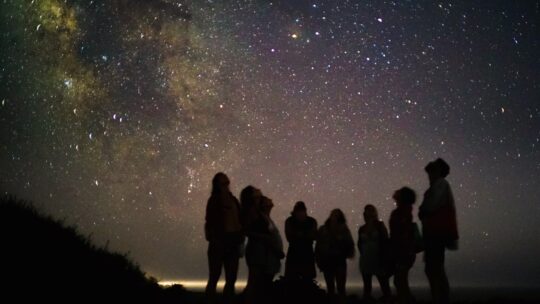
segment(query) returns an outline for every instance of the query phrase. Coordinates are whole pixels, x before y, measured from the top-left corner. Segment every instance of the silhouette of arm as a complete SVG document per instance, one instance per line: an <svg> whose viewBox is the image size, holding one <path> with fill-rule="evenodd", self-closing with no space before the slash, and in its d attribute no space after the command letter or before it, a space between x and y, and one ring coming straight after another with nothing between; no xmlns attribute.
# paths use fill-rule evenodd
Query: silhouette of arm
<svg viewBox="0 0 540 304"><path fill-rule="evenodd" d="M383 221L380 222L380 227L381 239L384 240L388 240L389 238L389 234L387 229Z"/></svg>
<svg viewBox="0 0 540 304"><path fill-rule="evenodd" d="M312 219L312 224L311 229L307 237L311 240L316 240L317 236L317 232L318 226L317 221L314 219Z"/></svg>
<svg viewBox="0 0 540 304"><path fill-rule="evenodd" d="M323 267L322 266L323 261L325 253L326 242L327 242L325 237L324 226L321 226L317 232L316 242L315 247L315 254L316 262L319 268Z"/></svg>
<svg viewBox="0 0 540 304"><path fill-rule="evenodd" d="M285 223L285 232L286 238L289 243L292 242L294 242L295 239L294 228L292 227L291 220L292 219L288 218Z"/></svg>
<svg viewBox="0 0 540 304"><path fill-rule="evenodd" d="M358 230L358 236L357 247L359 251L360 254L362 254L363 250L362 241L361 234L362 236L363 228L365 226L361 226Z"/></svg>
<svg viewBox="0 0 540 304"><path fill-rule="evenodd" d="M355 250L354 241L351 233L349 229L347 227L345 237L347 258L353 258L355 255Z"/></svg>
<svg viewBox="0 0 540 304"><path fill-rule="evenodd" d="M218 224L220 213L218 202L214 197L210 197L207 203L205 219L205 236L208 241L213 240L216 236L216 232L218 228Z"/></svg>
<svg viewBox="0 0 540 304"><path fill-rule="evenodd" d="M389 238L393 240L395 237L397 227L396 222L396 210L395 210L391 212L391 213L389 221Z"/></svg>

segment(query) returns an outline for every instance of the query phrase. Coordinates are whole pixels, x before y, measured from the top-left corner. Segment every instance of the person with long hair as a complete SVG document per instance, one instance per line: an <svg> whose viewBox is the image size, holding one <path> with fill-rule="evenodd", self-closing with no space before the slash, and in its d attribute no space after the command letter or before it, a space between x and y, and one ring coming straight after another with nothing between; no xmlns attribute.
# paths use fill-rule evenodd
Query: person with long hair
<svg viewBox="0 0 540 304"><path fill-rule="evenodd" d="M350 231L347 225L344 213L339 209L333 209L329 217L319 229L315 249L316 262L319 268L323 273L326 283L328 295L332 298L336 295L336 287L338 297L340 301L344 301L346 296L346 292L345 288L347 276L347 267L346 260L354 257L355 252L353 239Z"/></svg>
<svg viewBox="0 0 540 304"><path fill-rule="evenodd" d="M205 292L208 300L211 304L215 301L217 284L223 267L225 271L225 278L224 297L226 301L232 301L235 293L235 285L237 277L241 248L244 241L240 216L240 206L236 197L230 192L229 187L230 181L226 174L219 172L213 177L211 195L207 203L205 221L205 235L206 239L209 243L207 252L209 269L209 276Z"/></svg>
<svg viewBox="0 0 540 304"><path fill-rule="evenodd" d="M304 202L298 201L294 206L291 216L286 219L285 226L285 232L287 240L289 243L285 267L285 277L289 279L311 281L316 277L315 261L313 244L317 235L317 221L312 217L308 216L306 207Z"/></svg>

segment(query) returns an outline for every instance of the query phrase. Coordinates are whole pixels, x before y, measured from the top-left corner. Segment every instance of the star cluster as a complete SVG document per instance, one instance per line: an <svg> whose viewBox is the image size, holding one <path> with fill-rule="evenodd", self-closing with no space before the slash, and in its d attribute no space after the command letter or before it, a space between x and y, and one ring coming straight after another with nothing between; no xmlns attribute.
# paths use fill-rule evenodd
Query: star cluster
<svg viewBox="0 0 540 304"><path fill-rule="evenodd" d="M312 215L322 224L332 208L343 208L354 231L362 221L362 208L367 203L375 204L385 221L393 207L392 192L407 184L415 189L420 198L428 183L423 168L432 158L444 157L452 167L450 179L456 197L462 249L449 257L450 276L464 284L485 282L488 277L503 282L525 283L539 277L537 257L540 249L533 241L540 232L536 223L540 215L540 102L540 7L536 1L498 1L486 2L452 1L201 1L165 0L147 1L9 0L1 2L0 111L0 186L2 191L35 201L39 208L76 226L97 242L130 254L148 272L161 278L205 278L206 270L203 218L211 177L220 170L229 174L235 194L248 184L254 184L275 201L274 220L283 224L295 201L304 199ZM520 269L511 260L521 260Z"/></svg>

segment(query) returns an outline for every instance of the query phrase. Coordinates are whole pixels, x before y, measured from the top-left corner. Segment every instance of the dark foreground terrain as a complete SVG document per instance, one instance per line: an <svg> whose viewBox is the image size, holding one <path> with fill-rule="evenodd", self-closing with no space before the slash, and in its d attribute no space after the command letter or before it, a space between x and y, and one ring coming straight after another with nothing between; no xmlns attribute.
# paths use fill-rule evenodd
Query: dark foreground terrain
<svg viewBox="0 0 540 304"><path fill-rule="evenodd" d="M540 290L532 288L503 288L487 287L483 288L475 287L462 287L453 289L452 298L452 304L504 304L508 303L525 304L540 304ZM311 298L311 301L303 300L296 297L287 295L282 298L277 294L278 299L273 302L278 304L291 303L309 304L318 303L332 303L323 295L317 298ZM381 303L386 303L381 301L366 301L361 298L362 293L361 289L355 288L350 288L346 304L358 304ZM429 288L418 287L411 289L416 298L418 304L430 304ZM200 290L192 290L191 299L196 303L205 303L204 298L204 293ZM242 303L242 296L238 295L237 303ZM376 298L379 295L375 294Z"/></svg>
<svg viewBox="0 0 540 304"><path fill-rule="evenodd" d="M124 254L110 252L107 248L97 247L86 237L77 232L75 228L66 226L61 222L39 213L27 202L4 196L0 198L0 271L2 275L2 282L0 286L0 303L64 303L93 302L98 303L114 301L128 302L167 303L192 303L191 294L179 285L166 288L159 286L156 280L148 276Z"/></svg>
<svg viewBox="0 0 540 304"><path fill-rule="evenodd" d="M199 290L189 291L179 285L168 287L161 287L155 279L148 276L124 254L110 252L107 248L97 247L86 237L77 232L75 228L66 226L62 222L40 214L29 203L5 196L0 198L0 268L3 283L0 283L0 303L70 303L91 302L98 303L116 301L123 303L205 303L204 294ZM488 304L516 303L521 304L540 303L540 293L539 289L511 288L453 288L453 303L471 304L475 303ZM313 282L290 282L280 279L275 282L271 302L280 304L289 303L316 304L329 303L323 289ZM413 291L419 303L429 303L429 291L425 288L417 288ZM347 299L347 303L369 303L360 299L361 291L355 289L349 291L351 295ZM242 296L238 295L236 302L241 304Z"/></svg>

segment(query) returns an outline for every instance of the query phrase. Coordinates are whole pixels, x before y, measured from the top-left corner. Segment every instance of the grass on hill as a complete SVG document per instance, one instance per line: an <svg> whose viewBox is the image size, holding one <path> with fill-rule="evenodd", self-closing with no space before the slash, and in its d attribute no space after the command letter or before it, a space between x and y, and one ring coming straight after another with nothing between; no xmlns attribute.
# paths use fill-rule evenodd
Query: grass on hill
<svg viewBox="0 0 540 304"><path fill-rule="evenodd" d="M0 200L0 270L4 279L0 301L7 299L16 299L16 302L26 302L32 300L44 300L58 302L65 302L119 300L123 302L131 301L157 303L186 303L188 294L182 286L164 288L158 285L156 280L146 276L142 270L124 254L110 252L107 248L95 246L88 238L77 232L76 228L67 226L60 221L39 213L29 202L18 200L13 197L3 196Z"/></svg>

